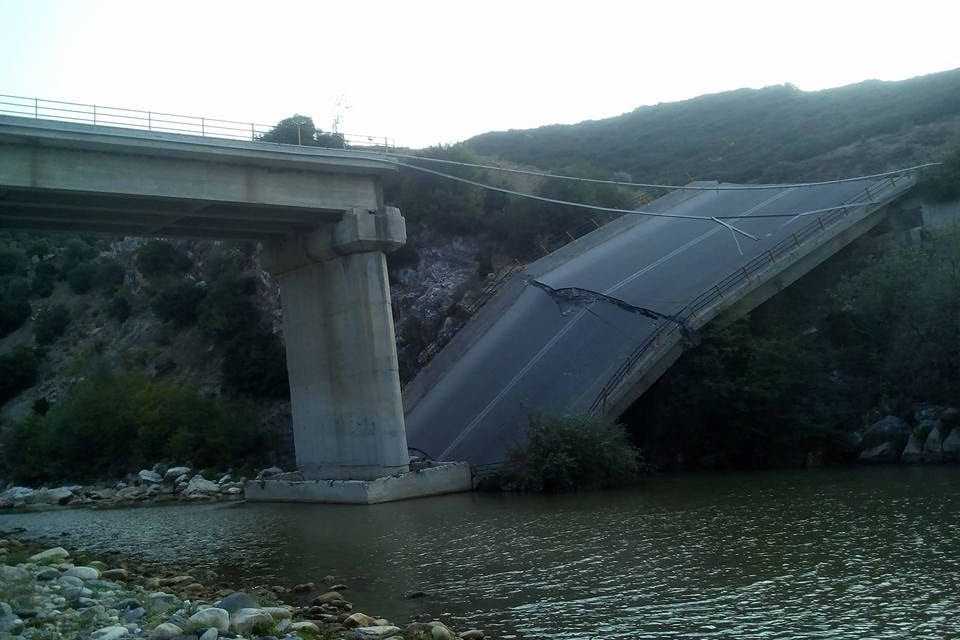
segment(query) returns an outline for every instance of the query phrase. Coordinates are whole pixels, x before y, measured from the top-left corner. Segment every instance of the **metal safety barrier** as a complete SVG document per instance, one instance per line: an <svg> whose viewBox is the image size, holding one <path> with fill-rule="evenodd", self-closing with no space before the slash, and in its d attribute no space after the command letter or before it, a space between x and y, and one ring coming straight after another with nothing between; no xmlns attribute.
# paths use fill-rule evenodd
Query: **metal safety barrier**
<svg viewBox="0 0 960 640"><path fill-rule="evenodd" d="M877 203L879 198L887 188L895 188L898 181L908 176L900 175L885 179L878 184L868 185L862 193L841 203L849 206L831 211L819 216L763 253L753 258L742 266L696 296L674 315L675 320L661 322L650 335L637 346L610 377L598 394L588 410L593 415L605 413L610 395L621 383L635 366L649 351L680 331L680 326L691 326L691 322L705 309L713 305L746 282L755 274L791 254L809 240L822 234L830 227L848 215L850 209Z"/></svg>
<svg viewBox="0 0 960 640"><path fill-rule="evenodd" d="M39 119L113 127L161 133L183 134L208 138L245 141L258 141L274 129L275 125L236 121L223 119L62 101L20 96L0 94L0 114ZM317 133L331 140L330 148L341 148L340 142L347 148L371 148L387 150L393 145L388 137L334 132L323 132L317 129ZM281 144L303 145L307 140L301 139L296 143L276 143ZM324 144L311 144L320 147Z"/></svg>

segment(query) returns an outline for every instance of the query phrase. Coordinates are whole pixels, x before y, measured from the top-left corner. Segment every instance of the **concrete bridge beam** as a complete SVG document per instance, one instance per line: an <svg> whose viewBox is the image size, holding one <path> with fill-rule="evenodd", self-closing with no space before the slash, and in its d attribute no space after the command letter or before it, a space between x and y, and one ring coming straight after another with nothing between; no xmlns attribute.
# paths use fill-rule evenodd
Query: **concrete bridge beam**
<svg viewBox="0 0 960 640"><path fill-rule="evenodd" d="M280 284L297 462L306 479L335 479L368 480L408 470L408 456L385 252L397 249L407 241L404 220L397 208L387 207L375 214L358 208L346 213L341 221L310 234L271 243L267 248L269 266Z"/></svg>

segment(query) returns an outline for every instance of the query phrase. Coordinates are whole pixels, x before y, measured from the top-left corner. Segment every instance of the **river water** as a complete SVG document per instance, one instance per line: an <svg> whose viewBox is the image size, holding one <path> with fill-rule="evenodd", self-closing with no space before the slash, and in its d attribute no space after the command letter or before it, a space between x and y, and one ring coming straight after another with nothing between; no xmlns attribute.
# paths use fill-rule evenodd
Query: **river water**
<svg viewBox="0 0 960 640"><path fill-rule="evenodd" d="M960 467L888 467L884 468L671 476L651 479L635 490L554 497L467 494L368 507L264 504L205 505L109 511L74 510L0 516L0 530L24 527L28 536L99 552L117 551L149 561L172 562L187 569L207 567L244 586L321 582L328 573L350 586L348 597L358 610L404 622L420 611L443 617L460 630L478 626L497 638L552 639L631 638L960 638ZM427 591L426 599L408 600L402 594L416 590Z"/></svg>

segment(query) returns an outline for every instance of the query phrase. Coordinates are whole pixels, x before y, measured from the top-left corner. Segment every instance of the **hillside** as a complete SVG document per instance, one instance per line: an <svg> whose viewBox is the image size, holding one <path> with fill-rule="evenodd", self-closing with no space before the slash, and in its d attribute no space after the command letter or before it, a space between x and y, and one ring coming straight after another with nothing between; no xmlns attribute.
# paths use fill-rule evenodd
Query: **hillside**
<svg viewBox="0 0 960 640"><path fill-rule="evenodd" d="M486 133L466 141L465 146L479 154L550 169L587 164L611 174L620 171L638 181L684 183L694 178L744 182L776 182L829 178L929 161L960 141L960 69L894 82L868 81L833 89L806 93L790 85L730 91L677 102L646 106L616 117L570 125L552 125L534 129Z"/></svg>

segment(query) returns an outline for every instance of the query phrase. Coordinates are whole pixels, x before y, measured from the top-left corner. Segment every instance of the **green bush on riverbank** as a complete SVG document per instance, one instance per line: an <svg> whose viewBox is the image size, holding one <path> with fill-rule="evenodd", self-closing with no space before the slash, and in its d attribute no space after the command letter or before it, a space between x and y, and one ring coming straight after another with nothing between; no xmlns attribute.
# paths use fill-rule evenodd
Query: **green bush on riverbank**
<svg viewBox="0 0 960 640"><path fill-rule="evenodd" d="M35 414L6 428L2 434L2 475L18 482L36 483L51 480L78 480L118 476L163 461L192 464L195 468L228 466L243 462L255 463L261 459L266 449L262 434L256 428L251 407L244 403L205 398L192 388L135 374L99 374L76 385L67 399L51 408L45 416Z"/></svg>
<svg viewBox="0 0 960 640"><path fill-rule="evenodd" d="M581 415L558 416L532 415L529 422L526 443L512 451L506 464L489 485L498 489L551 493L590 489L613 488L628 485L640 477L642 469L641 453L632 445L622 425L604 418Z"/></svg>

